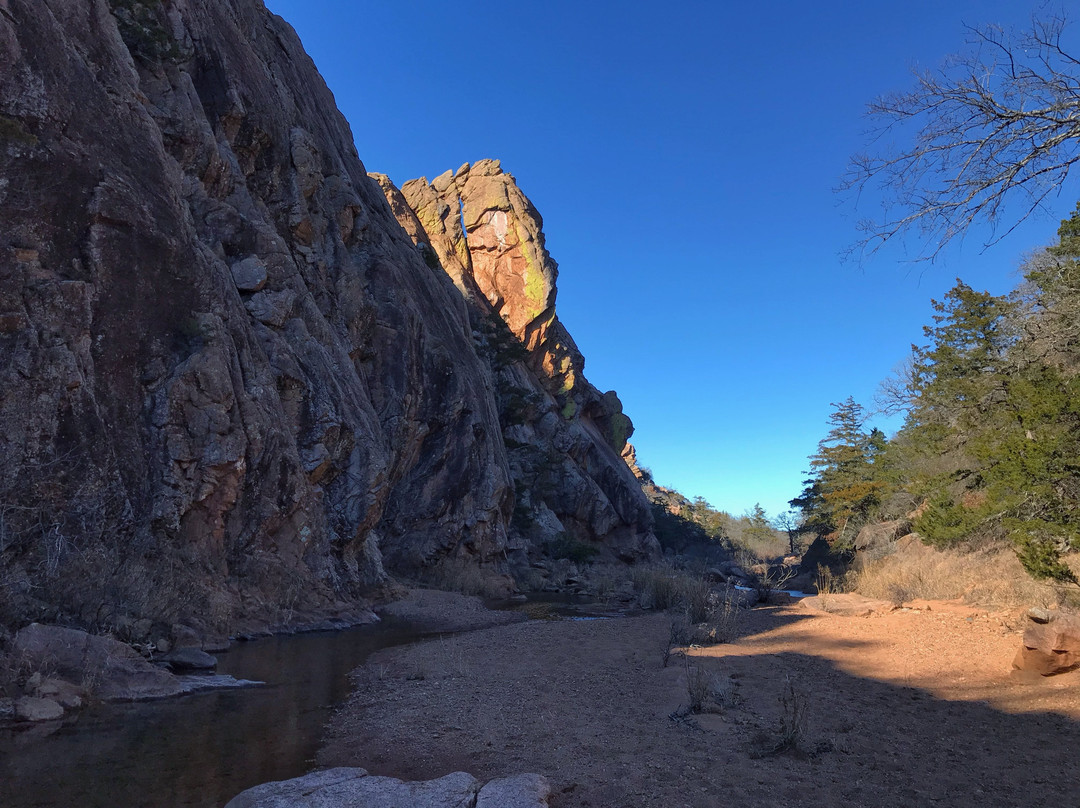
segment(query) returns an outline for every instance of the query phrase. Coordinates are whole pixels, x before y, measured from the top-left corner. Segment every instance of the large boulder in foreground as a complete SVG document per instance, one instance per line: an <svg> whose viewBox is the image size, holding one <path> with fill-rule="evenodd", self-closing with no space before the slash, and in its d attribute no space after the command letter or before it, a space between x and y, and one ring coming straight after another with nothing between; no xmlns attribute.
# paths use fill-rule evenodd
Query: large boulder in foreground
<svg viewBox="0 0 1080 808"><path fill-rule="evenodd" d="M539 775L527 774L493 780L485 786L466 772L456 772L431 781L405 782L394 778L370 776L365 769L341 767L317 772L289 780L263 784L245 791L227 803L226 808L335 808L347 806L351 808L483 808L547 808L550 788L546 780Z"/></svg>
<svg viewBox="0 0 1080 808"><path fill-rule="evenodd" d="M1080 666L1080 616L1053 611L1033 610L1029 615L1031 621L1024 633L1022 645L1013 661L1013 668L1022 672L1048 676L1069 671Z"/></svg>

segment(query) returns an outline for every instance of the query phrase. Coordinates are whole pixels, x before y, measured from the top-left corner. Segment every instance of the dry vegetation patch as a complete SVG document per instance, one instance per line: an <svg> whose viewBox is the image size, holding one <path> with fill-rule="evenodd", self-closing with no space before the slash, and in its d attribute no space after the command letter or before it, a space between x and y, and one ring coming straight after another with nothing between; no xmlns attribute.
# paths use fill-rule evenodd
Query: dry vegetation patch
<svg viewBox="0 0 1080 808"><path fill-rule="evenodd" d="M963 552L959 550L941 551L923 544L915 533L898 541L895 552L868 564L862 570L849 574L848 588L869 597L902 604L918 599L963 600L969 603L1003 608L1080 606L1080 592L1076 588L1036 581L1024 571L1011 547L994 546Z"/></svg>

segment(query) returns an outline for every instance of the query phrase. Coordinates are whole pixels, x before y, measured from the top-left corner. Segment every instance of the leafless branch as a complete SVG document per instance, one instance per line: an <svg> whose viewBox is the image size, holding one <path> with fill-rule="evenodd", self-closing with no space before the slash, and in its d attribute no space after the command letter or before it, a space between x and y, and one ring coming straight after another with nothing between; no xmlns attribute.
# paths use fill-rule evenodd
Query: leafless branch
<svg viewBox="0 0 1080 808"><path fill-rule="evenodd" d="M876 152L854 155L840 190L884 199L882 217L860 221L862 236L853 249L867 256L897 236L916 231L924 238L921 259L934 259L952 239L963 236L976 221L992 226L987 246L1001 239L1039 208L1063 183L1080 156L1080 58L1070 54L1063 45L1064 17L1033 21L1028 31L1015 36L996 25L970 29L969 51L949 58L937 71L916 71L914 89L880 97L869 105L868 114L874 122L870 141ZM910 137L910 145L897 149L889 144L894 137Z"/></svg>

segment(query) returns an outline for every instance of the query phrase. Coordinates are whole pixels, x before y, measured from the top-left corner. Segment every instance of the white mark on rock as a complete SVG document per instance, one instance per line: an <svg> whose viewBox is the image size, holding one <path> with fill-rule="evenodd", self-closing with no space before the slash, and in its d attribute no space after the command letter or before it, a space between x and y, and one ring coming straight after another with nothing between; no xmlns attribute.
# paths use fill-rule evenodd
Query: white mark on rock
<svg viewBox="0 0 1080 808"><path fill-rule="evenodd" d="M500 248L505 248L505 239L508 229L507 214L503 211L494 211L490 213L489 222L492 226L499 243Z"/></svg>

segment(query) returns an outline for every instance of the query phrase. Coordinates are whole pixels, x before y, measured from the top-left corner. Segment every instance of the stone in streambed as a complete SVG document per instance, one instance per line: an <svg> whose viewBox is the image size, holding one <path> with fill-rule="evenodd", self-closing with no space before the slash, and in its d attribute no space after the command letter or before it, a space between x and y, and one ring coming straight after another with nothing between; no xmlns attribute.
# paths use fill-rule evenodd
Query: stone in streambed
<svg viewBox="0 0 1080 808"><path fill-rule="evenodd" d="M481 784L468 773L456 772L431 781L405 782L394 778L369 776L362 768L336 768L310 774L290 780L263 784L243 792L226 804L226 808L337 808L345 806L354 808L472 808Z"/></svg>
<svg viewBox="0 0 1080 808"><path fill-rule="evenodd" d="M551 790L547 779L537 774L521 774L514 776L492 780L481 789L477 798L476 808L546 808Z"/></svg>
<svg viewBox="0 0 1080 808"><path fill-rule="evenodd" d="M182 647L158 657L157 661L175 672L190 671L202 671L215 669L217 665L217 658L197 648L189 647Z"/></svg>
<svg viewBox="0 0 1080 808"><path fill-rule="evenodd" d="M16 699L14 705L15 718L25 721L35 722L59 719L64 715L64 709L60 704L50 699L45 699L26 696Z"/></svg>
<svg viewBox="0 0 1080 808"><path fill-rule="evenodd" d="M173 675L149 663L129 646L106 637L94 636L78 630L34 623L20 630L13 643L13 649L35 669L47 669L55 673L56 678L81 685L95 697L108 701L139 700L177 695L185 691Z"/></svg>

